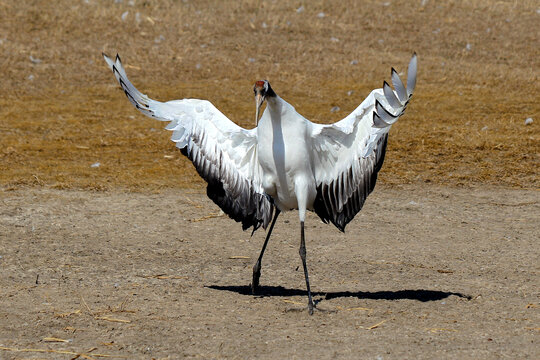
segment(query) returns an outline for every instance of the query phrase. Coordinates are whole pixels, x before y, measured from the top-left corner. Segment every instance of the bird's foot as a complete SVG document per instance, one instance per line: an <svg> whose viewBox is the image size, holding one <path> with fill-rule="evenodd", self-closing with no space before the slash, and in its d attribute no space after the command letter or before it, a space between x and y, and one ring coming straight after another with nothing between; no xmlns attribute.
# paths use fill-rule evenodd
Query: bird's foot
<svg viewBox="0 0 540 360"><path fill-rule="evenodd" d="M314 305L312 301L311 302L311 298L310 301L308 303L308 311L309 315L313 315L314 309L317 309L318 310Z"/></svg>
<svg viewBox="0 0 540 360"><path fill-rule="evenodd" d="M259 281L260 273L256 274L254 272L252 283L250 284L251 288L252 294L255 295L258 293L259 285Z"/></svg>
<svg viewBox="0 0 540 360"><path fill-rule="evenodd" d="M251 286L252 293L253 295L257 294L259 286L260 270L260 266L259 262L257 262L253 269L253 274Z"/></svg>
<svg viewBox="0 0 540 360"><path fill-rule="evenodd" d="M258 282L257 284L253 283L250 283L250 284L252 295L257 295L259 287L259 286Z"/></svg>

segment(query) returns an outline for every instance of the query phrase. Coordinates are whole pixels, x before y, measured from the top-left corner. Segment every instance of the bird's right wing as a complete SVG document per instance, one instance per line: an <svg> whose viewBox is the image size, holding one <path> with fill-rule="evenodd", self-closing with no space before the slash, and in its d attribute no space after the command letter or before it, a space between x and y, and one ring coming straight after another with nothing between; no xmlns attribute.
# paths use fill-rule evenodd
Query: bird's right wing
<svg viewBox="0 0 540 360"><path fill-rule="evenodd" d="M174 132L171 139L176 145L193 163L200 176L208 182L207 194L223 211L236 221L241 222L244 230L252 226L254 231L261 226L265 229L272 217L274 206L269 197L264 193L260 175L261 171L257 158L257 136L256 129L248 130L240 127L231 121L208 101L193 99L176 100L163 103L149 98L136 89L128 79L124 68L118 55L114 61L104 54L104 58L130 101L141 113L158 120L170 122L165 128Z"/></svg>
<svg viewBox="0 0 540 360"><path fill-rule="evenodd" d="M367 98L348 116L339 122L329 125L313 124L312 137L314 152L313 156L315 177L317 185L317 193L314 205L314 210L324 222L331 221L339 230L344 231L345 227L361 209L365 200L374 188L378 173L384 160L388 134L391 126L404 112L416 85L417 63L416 54L414 54L409 64L406 88L393 68L391 76L395 91L385 82L382 89L373 90Z"/></svg>

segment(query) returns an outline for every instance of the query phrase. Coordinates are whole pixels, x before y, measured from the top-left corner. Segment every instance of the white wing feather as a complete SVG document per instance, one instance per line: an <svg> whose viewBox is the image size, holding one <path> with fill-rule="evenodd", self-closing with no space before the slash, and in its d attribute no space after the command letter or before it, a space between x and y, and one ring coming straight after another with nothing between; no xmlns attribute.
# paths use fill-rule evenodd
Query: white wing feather
<svg viewBox="0 0 540 360"><path fill-rule="evenodd" d="M366 198L373 189L378 172L384 159L388 133L391 127L404 112L416 85L417 63L415 53L410 62L408 71L409 75L406 88L394 69L392 69L392 82L396 88L394 92L385 81L383 88L374 90L370 94L352 113L342 120L330 125L313 124L312 138L314 150L314 170L318 188L318 193L314 206L317 213L324 222L330 221L343 231L346 225L362 207Z"/></svg>
<svg viewBox="0 0 540 360"><path fill-rule="evenodd" d="M247 130L233 123L212 104L207 100L187 99L161 102L150 99L135 88L128 79L119 57L114 61L104 54L104 58L130 101L142 113L158 120L170 122L165 128L173 132L171 139L194 164L200 175L209 183L208 190L209 197L234 219L243 222L244 229L253 225L255 230L260 226L266 227L272 215L273 206L265 194L261 184L260 167L257 160L257 129Z"/></svg>

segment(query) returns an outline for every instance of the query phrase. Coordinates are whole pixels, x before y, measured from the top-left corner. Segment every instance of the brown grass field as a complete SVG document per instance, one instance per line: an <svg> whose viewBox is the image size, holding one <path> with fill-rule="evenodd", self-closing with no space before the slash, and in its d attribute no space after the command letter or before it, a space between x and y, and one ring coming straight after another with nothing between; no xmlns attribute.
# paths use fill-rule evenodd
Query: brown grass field
<svg viewBox="0 0 540 360"><path fill-rule="evenodd" d="M0 108L0 185L10 188L32 185L62 188L108 189L120 187L139 190L202 185L190 164L176 151L161 123L145 118L130 107L101 58L101 52L121 54L133 83L150 96L162 100L188 97L209 99L231 119L246 127L253 126L254 110L251 85L259 78L268 78L277 92L307 118L320 122L340 120L356 107L373 88L381 87L383 79L389 80L390 66L404 72L412 51L419 53L419 76L417 90L406 117L392 128L387 159L380 181L389 184L427 182L450 185L495 184L532 189L539 186L540 42L536 1L495 1L487 0L438 2L430 1L385 1L312 1L298 14L301 2L264 1L136 1L132 7L127 0L115 5L113 1L0 1L0 61L2 72ZM525 118L533 117L534 123L525 127ZM339 106L341 111L330 113L333 106ZM89 166L100 161L99 169ZM127 11L124 22L120 16Z"/></svg>
<svg viewBox="0 0 540 360"><path fill-rule="evenodd" d="M71 359L284 358L455 359L540 358L539 272L540 106L540 5L537 0L402 0L328 1L92 0L26 1L0 0L0 359ZM263 296L253 297L247 291L254 259L265 236L260 230L252 239L235 223L219 215L203 194L204 184L191 165L173 145L163 124L138 114L120 90L100 54L120 54L132 83L152 98L162 101L185 98L206 98L231 119L246 128L254 125L253 81L266 77L276 92L310 120L327 124L347 116L371 91L390 78L391 66L403 73L414 50L420 59L417 89L405 115L391 129L386 157L376 190L345 236L310 215L307 224L308 263L317 305L327 311L307 316L303 278L298 270L296 214L285 215L263 265Z"/></svg>

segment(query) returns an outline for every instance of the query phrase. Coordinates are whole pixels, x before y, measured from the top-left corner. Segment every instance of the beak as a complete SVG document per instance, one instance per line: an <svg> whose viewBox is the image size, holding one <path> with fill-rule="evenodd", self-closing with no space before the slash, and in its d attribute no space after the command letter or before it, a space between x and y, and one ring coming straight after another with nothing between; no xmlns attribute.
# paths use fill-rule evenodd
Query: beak
<svg viewBox="0 0 540 360"><path fill-rule="evenodd" d="M255 120L256 126L258 125L259 115L259 111L261 106L265 99L265 97L260 94L262 93L258 92L257 92L255 96L256 108L256 116Z"/></svg>

